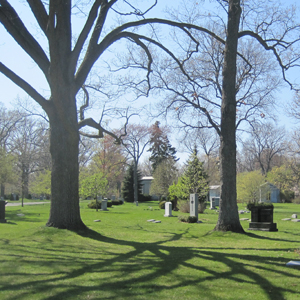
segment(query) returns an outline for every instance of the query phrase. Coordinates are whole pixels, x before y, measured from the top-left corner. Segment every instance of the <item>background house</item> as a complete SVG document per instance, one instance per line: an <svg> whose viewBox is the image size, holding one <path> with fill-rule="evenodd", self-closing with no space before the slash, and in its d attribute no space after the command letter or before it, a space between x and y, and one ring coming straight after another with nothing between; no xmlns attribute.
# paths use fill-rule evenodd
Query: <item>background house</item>
<svg viewBox="0 0 300 300"><path fill-rule="evenodd" d="M213 206L219 206L220 196L220 185L213 185L215 186L210 186L209 189L209 200L211 208Z"/></svg>
<svg viewBox="0 0 300 300"><path fill-rule="evenodd" d="M141 178L142 190L142 194L146 195L150 195L150 191L151 183L153 179L153 177L151 176L145 176Z"/></svg>
<svg viewBox="0 0 300 300"><path fill-rule="evenodd" d="M266 182L260 186L260 202L264 202L279 203L280 201L280 189L279 189L274 185L268 182Z"/></svg>

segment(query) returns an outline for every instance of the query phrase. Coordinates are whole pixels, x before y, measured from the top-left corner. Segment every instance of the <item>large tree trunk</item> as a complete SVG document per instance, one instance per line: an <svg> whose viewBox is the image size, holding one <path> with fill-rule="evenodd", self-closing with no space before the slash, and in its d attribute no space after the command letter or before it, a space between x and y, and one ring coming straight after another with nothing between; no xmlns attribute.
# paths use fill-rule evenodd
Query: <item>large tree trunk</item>
<svg viewBox="0 0 300 300"><path fill-rule="evenodd" d="M235 86L236 82L236 69L237 49L239 24L241 11L240 4L240 0L230 0L229 5L227 34L223 71L223 93L221 115L220 157L221 163L221 187L220 208L218 221L214 230L221 231L244 232L239 220L236 191L236 90Z"/></svg>
<svg viewBox="0 0 300 300"><path fill-rule="evenodd" d="M69 88L64 84L60 85L57 82L58 90L52 91L53 103L52 109L49 114L50 126L51 131L50 138L50 149L52 160L51 189L51 206L49 219L46 226L50 226L63 229L78 230L87 228L82 221L80 216L79 197L79 165L78 161L79 143L79 136L75 97L72 93L71 87ZM64 101L56 101L60 98Z"/></svg>

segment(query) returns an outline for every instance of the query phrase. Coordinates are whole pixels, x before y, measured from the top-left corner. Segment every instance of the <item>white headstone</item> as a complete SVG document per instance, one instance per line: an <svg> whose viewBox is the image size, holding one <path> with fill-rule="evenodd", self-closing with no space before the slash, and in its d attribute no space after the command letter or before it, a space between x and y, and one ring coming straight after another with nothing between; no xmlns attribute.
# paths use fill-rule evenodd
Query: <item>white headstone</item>
<svg viewBox="0 0 300 300"><path fill-rule="evenodd" d="M170 202L166 202L165 205L165 215L163 216L168 217L172 217L172 203Z"/></svg>
<svg viewBox="0 0 300 300"><path fill-rule="evenodd" d="M296 219L297 219L297 214L294 214L290 217Z"/></svg>
<svg viewBox="0 0 300 300"><path fill-rule="evenodd" d="M214 198L211 198L210 201L210 208L211 210L215 209L215 202Z"/></svg>
<svg viewBox="0 0 300 300"><path fill-rule="evenodd" d="M102 200L101 203L101 211L107 211L107 200Z"/></svg>
<svg viewBox="0 0 300 300"><path fill-rule="evenodd" d="M195 216L197 219L198 221L198 194L190 194L190 216Z"/></svg>

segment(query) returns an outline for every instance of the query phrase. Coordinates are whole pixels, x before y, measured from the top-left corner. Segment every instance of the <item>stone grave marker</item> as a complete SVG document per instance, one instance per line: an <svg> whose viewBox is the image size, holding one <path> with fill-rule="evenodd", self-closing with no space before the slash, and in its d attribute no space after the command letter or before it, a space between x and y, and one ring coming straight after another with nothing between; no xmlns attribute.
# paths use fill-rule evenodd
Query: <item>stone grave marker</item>
<svg viewBox="0 0 300 300"><path fill-rule="evenodd" d="M107 207L107 200L102 200L101 203L101 211L107 211L108 210Z"/></svg>
<svg viewBox="0 0 300 300"><path fill-rule="evenodd" d="M300 261L290 261L285 265L288 266L295 266L300 267Z"/></svg>
<svg viewBox="0 0 300 300"><path fill-rule="evenodd" d="M215 198L211 198L210 201L210 210L214 210L215 208Z"/></svg>
<svg viewBox="0 0 300 300"><path fill-rule="evenodd" d="M196 217L198 221L198 194L190 194L190 216Z"/></svg>
<svg viewBox="0 0 300 300"><path fill-rule="evenodd" d="M297 214L293 214L291 217L291 218L296 219L297 219Z"/></svg>
<svg viewBox="0 0 300 300"><path fill-rule="evenodd" d="M165 215L163 216L168 217L172 217L172 203L170 202L166 202L165 205Z"/></svg>

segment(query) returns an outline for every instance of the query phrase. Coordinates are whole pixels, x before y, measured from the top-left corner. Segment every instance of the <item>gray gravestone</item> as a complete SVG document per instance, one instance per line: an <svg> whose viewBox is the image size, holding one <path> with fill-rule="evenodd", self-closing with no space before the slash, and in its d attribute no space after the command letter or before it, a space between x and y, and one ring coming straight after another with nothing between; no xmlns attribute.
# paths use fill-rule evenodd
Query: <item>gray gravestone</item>
<svg viewBox="0 0 300 300"><path fill-rule="evenodd" d="M6 201L1 200L0 203L0 223L6 223L5 214L5 209Z"/></svg>
<svg viewBox="0 0 300 300"><path fill-rule="evenodd" d="M101 211L107 211L107 200L102 200L101 203Z"/></svg>
<svg viewBox="0 0 300 300"><path fill-rule="evenodd" d="M170 202L166 202L165 205L165 215L163 216L168 217L172 217L172 203Z"/></svg>
<svg viewBox="0 0 300 300"><path fill-rule="evenodd" d="M198 194L190 194L190 216L193 216L197 218L198 221Z"/></svg>
<svg viewBox="0 0 300 300"><path fill-rule="evenodd" d="M290 217L296 219L297 219L297 214L294 214Z"/></svg>

